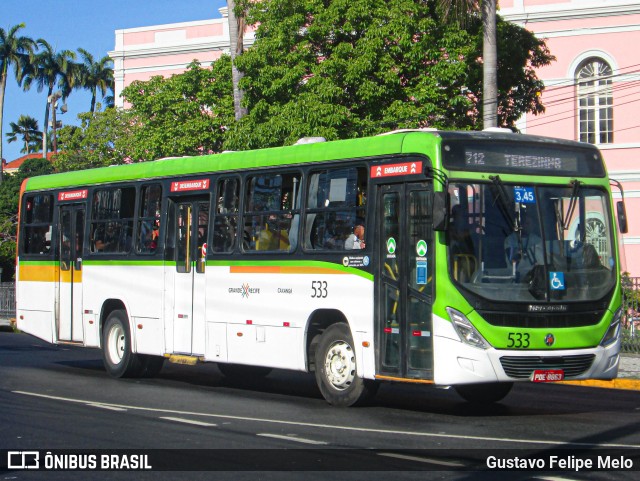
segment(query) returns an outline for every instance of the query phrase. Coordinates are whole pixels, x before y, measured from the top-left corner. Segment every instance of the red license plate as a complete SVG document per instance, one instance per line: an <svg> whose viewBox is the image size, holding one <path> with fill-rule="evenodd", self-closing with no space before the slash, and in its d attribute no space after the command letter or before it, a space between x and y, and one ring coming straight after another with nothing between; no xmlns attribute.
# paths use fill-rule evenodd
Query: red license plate
<svg viewBox="0 0 640 481"><path fill-rule="evenodd" d="M533 382L555 382L564 380L564 370L535 370L532 375L530 379Z"/></svg>

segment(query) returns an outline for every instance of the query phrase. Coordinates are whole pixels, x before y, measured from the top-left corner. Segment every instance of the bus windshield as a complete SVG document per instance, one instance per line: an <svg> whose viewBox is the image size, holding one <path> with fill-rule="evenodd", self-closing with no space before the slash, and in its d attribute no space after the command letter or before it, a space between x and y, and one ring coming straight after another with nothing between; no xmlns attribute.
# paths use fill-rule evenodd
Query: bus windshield
<svg viewBox="0 0 640 481"><path fill-rule="evenodd" d="M477 296L492 301L519 302L550 302L593 301L604 297L611 292L616 280L612 226L607 193L604 189L586 186L576 180L565 186L544 186L504 184L496 175L489 183L468 183L451 181L449 189L452 201L451 220L448 231L449 271L458 285Z"/></svg>

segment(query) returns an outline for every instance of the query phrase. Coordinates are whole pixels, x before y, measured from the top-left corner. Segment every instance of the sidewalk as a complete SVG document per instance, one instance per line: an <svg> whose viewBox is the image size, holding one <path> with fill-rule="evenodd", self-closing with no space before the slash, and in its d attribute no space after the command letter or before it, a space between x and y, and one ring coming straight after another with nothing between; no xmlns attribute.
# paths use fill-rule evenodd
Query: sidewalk
<svg viewBox="0 0 640 481"><path fill-rule="evenodd" d="M640 379L640 354L622 353L621 356L621 360L619 370L619 378L625 378Z"/></svg>
<svg viewBox="0 0 640 481"><path fill-rule="evenodd" d="M4 317L0 317L0 327L11 327L12 325L12 319L11 319Z"/></svg>

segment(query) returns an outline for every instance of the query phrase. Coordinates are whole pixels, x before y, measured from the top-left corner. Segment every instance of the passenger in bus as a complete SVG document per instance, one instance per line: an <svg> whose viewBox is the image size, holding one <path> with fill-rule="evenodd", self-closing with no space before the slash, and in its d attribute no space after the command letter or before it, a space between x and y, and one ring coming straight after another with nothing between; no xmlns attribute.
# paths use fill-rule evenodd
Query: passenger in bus
<svg viewBox="0 0 640 481"><path fill-rule="evenodd" d="M535 234L537 229L532 214L521 214L521 221L522 223L520 232L513 232L505 239L504 244L505 255L509 266L514 266L519 269L527 270L536 265L544 264L544 254L541 236Z"/></svg>
<svg viewBox="0 0 640 481"><path fill-rule="evenodd" d="M366 247L364 239L365 231L363 224L359 224L354 227L353 233L346 239L344 247L346 250L363 249Z"/></svg>
<svg viewBox="0 0 640 481"><path fill-rule="evenodd" d="M584 244L582 256L583 256L583 264L584 268L598 268L602 265L597 251L595 247L591 244Z"/></svg>
<svg viewBox="0 0 640 481"><path fill-rule="evenodd" d="M155 252L157 245L157 228L154 224L153 226L150 221L145 221L141 223L140 246L140 252L151 253Z"/></svg>

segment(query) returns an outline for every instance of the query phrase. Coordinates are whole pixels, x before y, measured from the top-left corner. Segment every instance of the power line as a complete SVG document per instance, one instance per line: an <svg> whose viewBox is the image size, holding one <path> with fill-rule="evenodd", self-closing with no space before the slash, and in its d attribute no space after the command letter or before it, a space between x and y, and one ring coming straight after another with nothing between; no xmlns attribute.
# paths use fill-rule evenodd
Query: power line
<svg viewBox="0 0 640 481"><path fill-rule="evenodd" d="M625 103L619 103L615 101L621 99L640 94L640 91L635 91L624 95L618 96L614 98L614 100L611 105L602 105L598 107L612 107L620 105L625 105ZM576 110L575 107L567 110L563 110L552 114L545 114L545 118L550 118L570 112L575 114ZM576 99L571 99L572 105ZM553 107L557 107L561 104L557 104ZM593 106L594 109L598 106Z"/></svg>
<svg viewBox="0 0 640 481"><path fill-rule="evenodd" d="M557 96L565 96L569 94L562 92L555 92L558 91L577 86L581 83L584 83L596 80L605 80L614 79L635 74L640 75L640 69L624 72L621 71L640 67L640 63L617 69L618 73L606 76L599 77L595 77L592 79L569 79L564 82L557 83L550 87L545 87L543 91L544 95L545 107L550 99L553 99ZM606 88L620 89L627 88L619 83ZM571 97L566 97L560 100L574 101L572 100L575 99L575 94ZM640 80L630 80L625 82L625 84L630 83L635 84L636 82L640 83ZM515 98L524 98L524 96L519 96ZM552 92L552 96L548 94ZM630 88L636 85L632 85ZM553 103L555 100L551 100Z"/></svg>
<svg viewBox="0 0 640 481"><path fill-rule="evenodd" d="M532 127L539 127L553 123L571 119L575 119L576 115L575 109L571 111L566 111L562 113L572 112L573 115L550 121L541 122L536 124L534 119L533 121L534 125L532 125L527 121L527 128ZM616 104L616 106L627 105L638 102L640 102L640 98L626 102ZM619 130L614 130L614 132L623 130L627 129L617 129ZM538 120L544 120L543 118Z"/></svg>

